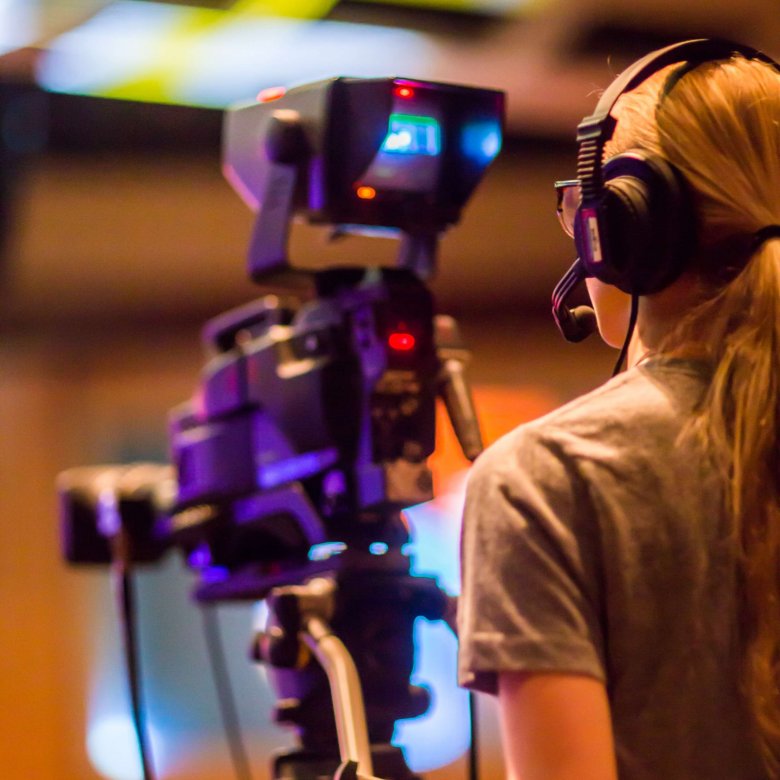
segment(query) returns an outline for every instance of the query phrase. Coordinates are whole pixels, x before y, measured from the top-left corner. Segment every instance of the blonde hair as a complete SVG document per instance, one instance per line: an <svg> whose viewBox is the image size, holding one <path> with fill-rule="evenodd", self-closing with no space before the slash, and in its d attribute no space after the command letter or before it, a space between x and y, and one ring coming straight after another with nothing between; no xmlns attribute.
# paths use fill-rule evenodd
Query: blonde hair
<svg viewBox="0 0 780 780"><path fill-rule="evenodd" d="M674 353L695 345L713 366L712 382L692 425L702 438L724 478L725 500L739 554L740 637L742 645L742 684L768 768L776 777L780 767L780 434L780 239L774 238L755 248L751 242L754 232L766 226L780 224L780 73L768 64L736 56L729 60L703 64L684 75L668 94L662 94L667 77L678 65L660 72L620 99L616 133L607 150L609 156L635 147L660 155L679 169L692 189L698 220L698 246L689 268L700 280L702 300L665 341L664 351Z"/></svg>

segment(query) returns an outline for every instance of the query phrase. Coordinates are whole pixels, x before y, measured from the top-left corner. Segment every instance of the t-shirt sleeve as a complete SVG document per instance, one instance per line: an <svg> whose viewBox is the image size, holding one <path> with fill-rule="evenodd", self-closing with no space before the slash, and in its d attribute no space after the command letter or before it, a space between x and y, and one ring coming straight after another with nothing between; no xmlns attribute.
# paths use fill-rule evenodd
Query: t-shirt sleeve
<svg viewBox="0 0 780 780"><path fill-rule="evenodd" d="M462 591L458 609L459 639L459 677L461 685L490 693L497 692L497 671L552 671L584 674L605 680L604 642L600 616L602 599L597 526L587 488L578 475L577 464L555 440L526 425L498 442L479 458L468 478L461 545Z"/></svg>

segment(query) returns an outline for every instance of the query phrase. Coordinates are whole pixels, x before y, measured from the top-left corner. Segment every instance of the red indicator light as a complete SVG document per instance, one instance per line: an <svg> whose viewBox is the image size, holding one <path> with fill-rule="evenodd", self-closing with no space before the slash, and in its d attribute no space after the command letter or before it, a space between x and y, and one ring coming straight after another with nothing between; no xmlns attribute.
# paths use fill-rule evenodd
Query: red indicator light
<svg viewBox="0 0 780 780"><path fill-rule="evenodd" d="M396 96L401 98L408 99L414 97L414 91L411 87L407 86L397 86L394 91Z"/></svg>
<svg viewBox="0 0 780 780"><path fill-rule="evenodd" d="M366 200L370 200L375 198L377 193L373 187L367 186L360 186L356 188L356 193L359 198Z"/></svg>
<svg viewBox="0 0 780 780"><path fill-rule="evenodd" d="M282 86L278 86L276 87L272 87L261 90L257 97L257 101L261 103L267 103L279 99L285 95L287 90Z"/></svg>
<svg viewBox="0 0 780 780"><path fill-rule="evenodd" d="M415 346L415 337L411 334L407 332L392 332L388 338L388 343L391 349L398 351L411 351Z"/></svg>

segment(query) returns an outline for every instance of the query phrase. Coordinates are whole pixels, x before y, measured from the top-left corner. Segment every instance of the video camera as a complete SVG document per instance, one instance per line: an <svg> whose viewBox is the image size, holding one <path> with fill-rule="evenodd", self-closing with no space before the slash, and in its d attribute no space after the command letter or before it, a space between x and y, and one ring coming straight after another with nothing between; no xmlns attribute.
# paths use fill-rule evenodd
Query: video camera
<svg viewBox="0 0 780 780"><path fill-rule="evenodd" d="M424 280L434 271L437 237L460 218L461 210L502 144L503 94L489 90L405 79L336 78L289 90L262 93L258 101L228 110L224 130L224 174L257 215L249 247L249 275L276 293L211 319L202 332L209 358L193 400L171 411L170 438L173 466L137 465L69 470L59 480L65 558L72 563L152 562L174 546L200 575L195 595L199 601L267 598L272 607L270 628L257 642L256 656L276 669L281 719L297 727L303 749L276 761L275 776L309 776L346 770L356 751L361 775L371 775L372 757L386 777L410 777L401 757L387 746L395 719L424 712L428 698L408 683L412 660L411 630L415 617L443 618L452 607L433 579L410 576L405 544L410 536L401 509L432 498L432 479L426 463L434 448L436 398L442 397L465 455L472 460L483 447L464 371L468 356L452 318L437 314ZM402 239L397 261L392 268L329 266L316 271L298 270L288 257L287 238L293 216L346 233L391 234ZM319 643L324 636L342 636L365 692L369 748L345 749L345 717L322 706L324 698L355 698L352 692L339 693ZM301 641L309 643L331 680L315 665L295 669ZM314 291L305 296L286 287L291 275L307 277ZM333 758L337 741L342 761Z"/></svg>

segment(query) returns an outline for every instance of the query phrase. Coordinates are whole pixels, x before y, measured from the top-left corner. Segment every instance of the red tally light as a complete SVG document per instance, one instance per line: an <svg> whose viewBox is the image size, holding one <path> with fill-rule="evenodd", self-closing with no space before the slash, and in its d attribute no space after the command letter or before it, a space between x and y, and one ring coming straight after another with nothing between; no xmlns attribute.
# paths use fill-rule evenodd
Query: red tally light
<svg viewBox="0 0 780 780"><path fill-rule="evenodd" d="M407 86L397 86L394 91L395 95L400 98L409 99L414 97L414 91L411 87Z"/></svg>
<svg viewBox="0 0 780 780"><path fill-rule="evenodd" d="M278 86L276 87L272 87L261 90L257 97L257 101L261 103L267 103L279 99L285 95L287 90L282 86Z"/></svg>
<svg viewBox="0 0 780 780"><path fill-rule="evenodd" d="M416 341L414 336L407 332L392 332L388 338L388 343L390 348L396 351L409 351L414 349Z"/></svg>

